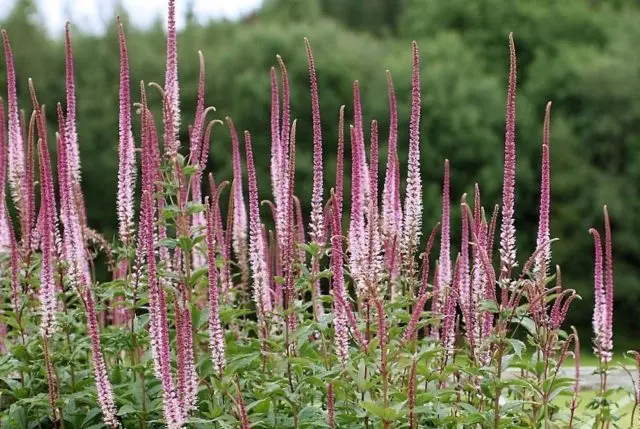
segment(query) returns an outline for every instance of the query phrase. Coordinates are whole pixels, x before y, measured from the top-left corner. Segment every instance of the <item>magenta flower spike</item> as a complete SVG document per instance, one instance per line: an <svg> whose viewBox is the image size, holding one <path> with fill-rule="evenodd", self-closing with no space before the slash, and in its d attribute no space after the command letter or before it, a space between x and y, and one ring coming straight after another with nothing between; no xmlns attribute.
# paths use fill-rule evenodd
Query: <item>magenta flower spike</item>
<svg viewBox="0 0 640 429"><path fill-rule="evenodd" d="M287 234L283 236L283 255L282 260L284 264L285 272L285 286L287 294L287 309L292 308L296 295L294 273L294 247L295 235L294 212L295 153L296 120L293 120L289 136L290 138L287 175L285 177L287 185L287 192L285 196L285 205L286 212L284 230ZM290 311L287 318L290 332L294 332L296 328L296 314Z"/></svg>
<svg viewBox="0 0 640 429"><path fill-rule="evenodd" d="M444 164L444 168L442 202L441 235L439 261L440 267L439 278L441 283L441 287L450 286L452 281L451 260L450 250L451 246L451 235L450 206L450 177L449 160L447 159Z"/></svg>
<svg viewBox="0 0 640 429"><path fill-rule="evenodd" d="M233 250L237 257L246 264L247 238L247 211L243 194L242 175L242 168L240 156L239 140L232 120L227 116L226 122L229 129L232 141L233 177L233 186L232 193L234 213L233 214L233 223L232 240Z"/></svg>
<svg viewBox="0 0 640 429"><path fill-rule="evenodd" d="M54 275L55 267L55 247L54 226L56 222L56 210L54 201L54 197L53 183L48 153L44 141L40 140L38 146L38 153L39 157L41 189L40 193L42 218L41 241L42 256L41 265L39 298L41 306L41 332L44 337L48 338L52 335L55 328L57 307Z"/></svg>
<svg viewBox="0 0 640 429"><path fill-rule="evenodd" d="M21 315L21 291L19 274L20 266L20 257L17 240L10 221L8 224L9 229L10 247L11 290L11 301L13 310L16 315ZM9 218L8 211L6 207L6 203L4 199L0 205L0 210L2 210L7 218Z"/></svg>
<svg viewBox="0 0 640 429"><path fill-rule="evenodd" d="M146 105L146 97L144 93L144 85L140 84L143 90L142 99L142 124L143 128L142 139L142 195L139 245L143 248L146 254L148 283L149 289L150 325L151 343L155 374L160 379L162 387L163 412L166 423L171 428L180 428L186 416L186 412L181 405L171 371L170 353L166 301L157 273L155 249L154 224L155 213L154 194L155 179L157 174L155 166L153 143L154 143L151 116Z"/></svg>
<svg viewBox="0 0 640 429"><path fill-rule="evenodd" d="M507 96L505 140L504 153L504 165L502 199L502 217L500 239L500 280L504 281L510 278L511 269L516 265L516 233L514 217L515 201L516 159L516 138L515 134L516 118L516 59L515 46L512 32L509 36L510 64L509 80Z"/></svg>
<svg viewBox="0 0 640 429"><path fill-rule="evenodd" d="M80 290L90 284L90 278L82 226L73 188L73 180L70 160L71 152L66 135L65 122L62 107L58 103L57 110L59 127L58 150L58 180L60 199L60 216L64 230L62 240L63 256L69 266L68 274L72 286Z"/></svg>
<svg viewBox="0 0 640 429"><path fill-rule="evenodd" d="M6 185L7 153L7 148L5 124L5 118L4 101L0 96L0 250L5 250L10 249L11 245L10 230L10 221L6 207L5 195Z"/></svg>
<svg viewBox="0 0 640 429"><path fill-rule="evenodd" d="M305 38L305 45L307 54L310 80L312 106L313 128L313 185L311 205L311 213L310 230L311 240L316 243L321 243L324 228L323 224L324 220L323 211L323 158L322 135L320 112L318 93L318 85L315 67L315 63L309 41Z"/></svg>
<svg viewBox="0 0 640 429"><path fill-rule="evenodd" d="M469 246L469 220L467 214L466 193L461 197L461 243L459 261L459 277L457 293L464 322L467 339L472 348L475 343L474 333L476 330L476 323L477 305L479 304L472 299L471 289Z"/></svg>
<svg viewBox="0 0 640 429"><path fill-rule="evenodd" d="M70 171L75 184L80 182L80 161L78 139L76 121L76 101L74 72L73 53L72 49L70 23L66 23L65 28L65 60L66 82L66 119L65 128L69 150L69 155Z"/></svg>
<svg viewBox="0 0 640 429"><path fill-rule="evenodd" d="M201 158L201 154L204 149L202 145L205 119L206 112L205 107L205 66L204 57L201 51L198 51L199 63L199 70L197 98L194 122L190 129L190 163L198 166L202 168L204 167L200 162Z"/></svg>
<svg viewBox="0 0 640 429"><path fill-rule="evenodd" d="M279 196L278 194L280 186L281 158L280 130L280 110L279 91L277 77L275 68L271 67L270 73L271 89L271 161L270 170L272 185L272 191L277 206Z"/></svg>
<svg viewBox="0 0 640 429"><path fill-rule="evenodd" d="M540 206L537 239L537 247L539 248L544 245L544 249L536 259L534 267L534 273L540 273L543 280L548 274L549 266L551 259L551 247L549 243L550 237L550 197L551 193L550 180L550 119L551 101L546 106L543 131L542 159L541 174Z"/></svg>
<svg viewBox="0 0 640 429"><path fill-rule="evenodd" d="M381 231L384 242L385 264L390 273L392 282L391 293L393 299L395 292L393 280L397 278L400 258L398 254L400 239L402 232L402 212L400 196L399 181L400 176L397 149L397 141L398 115L396 98L391 73L387 70L387 78L390 118L387 163L382 198Z"/></svg>
<svg viewBox="0 0 640 429"><path fill-rule="evenodd" d="M379 159L378 152L378 124L376 120L371 121L371 137L370 160L369 174L370 186L370 193L367 214L368 225L367 226L367 240L366 240L368 252L367 265L367 276L368 281L371 286L376 286L383 270L382 250L380 232L378 200L378 165Z"/></svg>
<svg viewBox="0 0 640 429"><path fill-rule="evenodd" d="M91 342L91 352L95 381L99 404L103 415L103 420L109 427L113 429L121 427L117 419L117 410L113 395L113 390L109 379L105 362L101 347L97 316L95 306L92 295L91 288L86 288L85 298L87 313L88 332Z"/></svg>
<svg viewBox="0 0 640 429"><path fill-rule="evenodd" d="M459 268L459 256L456 260L453 276L452 285L448 285L441 291L445 296L443 300L443 317L442 340L448 358L452 357L454 352L456 331L456 304L457 300L455 291L459 288L459 279L460 275Z"/></svg>
<svg viewBox="0 0 640 429"><path fill-rule="evenodd" d="M342 214L343 206L344 182L344 114L345 106L341 105L339 112L338 139L337 145L336 168L335 190L334 203L338 212ZM342 232L342 225L338 225L338 231ZM331 212L328 218L333 219L333 212ZM332 211L332 209L328 210Z"/></svg>
<svg viewBox="0 0 640 429"><path fill-rule="evenodd" d="M17 94L15 69L12 50L7 32L3 29L1 32L3 40L6 68L8 100L8 179L10 186L12 197L22 216L26 216L25 212L29 210L26 206L27 201L26 190L26 164L25 145L20 126L20 121Z"/></svg>
<svg viewBox="0 0 640 429"><path fill-rule="evenodd" d="M358 294L362 294L364 285L363 278L363 271L366 259L365 232L365 201L364 184L365 178L361 169L362 165L361 160L362 154L359 147L357 133L355 127L351 127L350 132L352 151L351 192L351 212L348 237L350 255L349 260L350 270L357 287Z"/></svg>
<svg viewBox="0 0 640 429"><path fill-rule="evenodd" d="M132 131L131 116L131 106L128 53L123 27L118 17L117 26L120 50L120 76L119 99L119 142L118 153L119 157L118 172L117 210L119 223L119 240L126 245L131 244L131 238L134 227L134 191L136 179L136 166L135 149Z"/></svg>
<svg viewBox="0 0 640 429"><path fill-rule="evenodd" d="M284 198L282 193L286 193L286 185L287 187L285 176L288 164L289 143L291 122L290 103L290 88L287 69L283 60L278 54L276 58L278 62L281 74L282 96L282 106L279 135L279 151L280 159L278 164L280 169L279 178L280 176L279 192L281 193L280 197Z"/></svg>
<svg viewBox="0 0 640 429"><path fill-rule="evenodd" d="M613 347L613 307L614 285L612 242L610 222L607 206L604 206L605 238L605 249L604 282L605 298L603 306L606 312L603 322L603 340L602 349L608 362L611 360Z"/></svg>
<svg viewBox="0 0 640 429"><path fill-rule="evenodd" d="M604 281L603 262L602 245L599 232L595 229L591 228L588 232L593 236L594 242L595 255L594 262L594 294L595 302L593 314L593 322L595 349L596 354L599 354L601 359L606 362L606 356L604 353L604 341L605 343L607 313L606 306L606 291Z"/></svg>
<svg viewBox="0 0 640 429"><path fill-rule="evenodd" d="M414 40L412 44L413 54L412 99L410 126L408 165L403 228L403 234L401 242L401 249L404 259L404 264L409 265L409 260L413 259L413 253L420 239L421 231L423 205L422 200L422 185L420 169L420 126L421 104L420 75L420 58L417 44Z"/></svg>
<svg viewBox="0 0 640 429"><path fill-rule="evenodd" d="M248 178L249 196L249 228L250 232L249 245L249 258L252 270L254 285L254 298L256 305L259 323L264 326L266 322L266 314L272 310L272 304L268 274L268 269L264 252L265 247L263 240L259 215L259 203L256 174L251 143L251 137L248 131L245 131L245 146Z"/></svg>
<svg viewBox="0 0 640 429"><path fill-rule="evenodd" d="M369 185L370 181L368 176L369 172L367 168L365 147L364 130L362 109L361 102L361 95L359 85L359 81L355 80L353 84L353 92L354 126L355 145L357 148L359 159L359 163L358 168L363 176L362 187L363 199L369 196Z"/></svg>
<svg viewBox="0 0 640 429"><path fill-rule="evenodd" d="M175 7L175 0L168 0L167 38L165 82L164 88L166 101L168 107L167 118L171 123L171 126L165 130L172 134L165 135L165 144L168 144L166 151L169 156L175 156L179 147L178 134L180 123L179 92L178 73L177 34L176 32Z"/></svg>

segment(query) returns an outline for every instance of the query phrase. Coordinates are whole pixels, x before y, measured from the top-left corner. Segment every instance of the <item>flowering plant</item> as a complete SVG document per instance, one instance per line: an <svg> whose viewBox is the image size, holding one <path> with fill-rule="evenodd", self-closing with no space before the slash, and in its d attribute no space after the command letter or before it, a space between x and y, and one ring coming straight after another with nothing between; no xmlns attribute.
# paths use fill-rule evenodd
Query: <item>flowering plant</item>
<svg viewBox="0 0 640 429"><path fill-rule="evenodd" d="M287 67L280 56L271 72L271 146L270 173L273 201L260 201L250 131L239 137L230 117L224 119L232 140L233 177L222 181L207 170L210 140L223 121L207 119L214 110L205 103L205 69L201 53L196 115L188 126L188 145L182 143L174 0L169 0L165 85L140 83L138 101L132 102L127 45L123 26L118 22L120 57L118 176L118 235L111 244L86 223L75 107L74 67L70 28L66 28L66 103L56 105L56 169L50 158L45 111L30 80L31 117L18 111L16 78L9 35L2 31L8 87L6 131L4 103L0 103L0 264L7 298L2 319L4 353L0 361L0 415L4 427L165 427L320 427L339 428L362 427L608 427L621 416L611 403L607 379L612 359L613 266L611 226L604 207L604 249L597 229L590 230L595 242L594 348L600 362L600 392L587 411L579 413L579 342L577 333L562 326L577 292L563 287L559 267L552 267L549 218L551 199L550 102L545 109L541 155L540 208L536 247L520 266L516 248L516 52L513 37L509 38L510 68L507 97L502 203L485 211L477 183L470 203L463 194L458 205L451 204L449 160L444 161L441 214L424 243L421 165L421 66L418 46L414 42L409 149L404 199L401 190L401 163L398 154L398 111L391 73L387 72L390 123L384 180L379 180L380 133L376 119L366 134L358 81L353 84L353 117L345 139L345 106L338 107L339 135L323 136L317 73L310 43L306 38L313 117L313 188L310 214L306 220L295 190L297 122L292 115ZM323 177L323 139L338 139L336 179ZM104 254L113 280L97 283L93 270L99 252ZM458 253L452 253L451 210L460 210ZM351 143L350 199L345 205L345 145ZM573 350L576 376L565 376L561 368ZM162 106L160 131L151 105ZM135 210L136 182L140 182L139 209ZM440 242L437 258L431 258L436 239ZM18 216L8 210L8 196ZM348 228L343 217L349 207Z"/></svg>

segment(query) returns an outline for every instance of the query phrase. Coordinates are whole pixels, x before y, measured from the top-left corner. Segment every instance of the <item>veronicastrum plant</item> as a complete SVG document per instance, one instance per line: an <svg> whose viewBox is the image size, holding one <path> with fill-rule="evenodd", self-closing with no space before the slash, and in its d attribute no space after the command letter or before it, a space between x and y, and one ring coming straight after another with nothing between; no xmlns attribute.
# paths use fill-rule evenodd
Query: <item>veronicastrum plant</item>
<svg viewBox="0 0 640 429"><path fill-rule="evenodd" d="M514 39L509 37L510 69L507 94L502 203L485 210L477 183L472 194L452 201L448 160L444 161L441 219L423 222L420 147L421 86L419 50L414 42L408 165L403 176L398 150L398 112L391 73L387 73L390 129L381 132L375 120L365 127L357 80L353 87L353 118L346 118L344 105L324 114L340 121L338 136L323 136L316 71L310 43L306 39L313 117L313 174L311 210L306 218L295 192L297 122L292 114L286 64L280 56L271 72L271 200L260 200L250 132L238 135L231 119L210 119L215 110L205 104L205 69L201 53L196 116L186 125L180 113L174 1L169 1L165 85L131 84L124 27L117 22L120 47L118 233L111 243L86 223L75 105L74 68L70 28L66 28L66 101L47 111L59 120L53 141L33 81L27 83L33 106L20 111L10 35L2 31L8 87L7 110L0 99L0 264L3 292L0 416L4 428L195 427L250 428L587 427L615 427L623 416L610 397L616 392L606 381L612 365L613 262L611 228L604 208L604 244L597 229L590 230L595 242L594 350L599 359L600 388L590 402L580 399L579 339L575 328L567 331L564 322L576 292L563 286L559 267L552 266L549 221L551 201L550 102L545 109L542 145L539 226L535 250L525 258L516 254L516 59ZM216 178L206 167L213 131L226 125L232 141L233 178ZM323 177L323 140L338 139L336 178ZM384 177L379 172L379 134L389 139ZM96 262L105 260L113 279L102 283L95 281ZM351 188L344 189L346 144L351 150ZM572 354L575 360L575 377L568 377L559 369ZM633 425L640 397L640 381L636 393L629 392ZM459 228L461 241L452 252L452 228ZM460 212L461 225L451 225L451 210ZM188 129L188 141L179 141L180 129ZM56 145L55 169L48 150ZM158 118L150 107L162 107ZM422 238L424 226L432 231ZM404 194L399 183L406 178Z"/></svg>

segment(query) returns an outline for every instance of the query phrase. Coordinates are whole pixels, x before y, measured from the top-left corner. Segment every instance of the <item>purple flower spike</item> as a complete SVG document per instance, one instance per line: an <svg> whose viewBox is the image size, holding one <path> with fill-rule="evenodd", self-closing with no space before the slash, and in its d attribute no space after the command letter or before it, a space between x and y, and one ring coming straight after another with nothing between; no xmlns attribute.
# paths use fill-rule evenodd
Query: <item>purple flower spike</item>
<svg viewBox="0 0 640 429"><path fill-rule="evenodd" d="M613 307L614 285L613 263L612 246L612 240L610 222L607 206L604 206L605 238L605 254L604 277L604 284L605 294L604 309L606 310L603 329L603 345L602 350L606 353L605 356L610 362L613 348L612 330L613 328Z"/></svg>
<svg viewBox="0 0 640 429"><path fill-rule="evenodd" d="M420 126L421 104L420 75L420 58L417 44L414 40L412 45L413 49L412 101L409 136L409 147L407 181L405 199L403 234L401 244L401 249L404 259L404 264L408 266L420 238L421 230L423 205L422 200L422 185L420 169Z"/></svg>
<svg viewBox="0 0 640 429"><path fill-rule="evenodd" d="M232 119L227 116L226 122L229 129L232 141L233 177L233 187L232 191L233 205L234 210L233 215L233 223L232 240L233 250L243 266L246 265L247 239L247 211L243 194L242 175L242 168L240 156L239 141Z"/></svg>
<svg viewBox="0 0 640 429"><path fill-rule="evenodd" d="M3 40L7 78L8 107L8 178L13 200L23 216L28 209L26 206L26 161L23 138L20 126L20 121L17 94L15 69L13 55L7 31L3 30L1 32Z"/></svg>
<svg viewBox="0 0 640 429"><path fill-rule="evenodd" d="M442 286L447 286L451 285L452 280L450 248L451 244L451 239L450 234L451 229L450 212L450 177L449 160L447 159L444 164L442 203L441 234L441 242L439 258L440 269L439 278Z"/></svg>
<svg viewBox="0 0 640 429"><path fill-rule="evenodd" d="M323 159L322 136L320 112L318 93L318 85L314 59L308 39L304 38L307 55L309 68L312 106L313 126L313 187L311 205L311 211L310 234L313 242L320 243L323 235L324 228L323 223L324 219L323 212Z"/></svg>
<svg viewBox="0 0 640 429"><path fill-rule="evenodd" d="M594 238L595 257L594 262L594 294L595 300L593 320L595 351L599 356L603 363L610 362L612 357L613 341L612 343L613 305L613 266L612 245L610 225L607 207L604 207L605 229L604 261L600 235L597 230L592 228L588 231Z"/></svg>
<svg viewBox="0 0 640 429"><path fill-rule="evenodd" d="M175 0L168 0L167 43L166 52L165 91L166 104L168 105L170 114L168 118L173 125L169 128L173 135L165 135L165 144L168 144L167 153L171 156L176 154L179 147L178 134L180 123L179 93L178 72L178 66L177 39L175 15Z"/></svg>
<svg viewBox="0 0 640 429"><path fill-rule="evenodd" d="M41 326L42 335L46 338L51 336L55 328L57 308L54 273L55 268L54 264L55 256L55 238L53 232L57 217L55 208L53 182L48 152L44 141L40 140L38 146L38 150L40 169L41 193L40 197L41 201L41 217L42 221L41 230L41 243L42 255L40 281L41 279L39 297L41 305L41 311L42 315Z"/></svg>
<svg viewBox="0 0 640 429"><path fill-rule="evenodd" d="M397 278L400 258L398 254L400 239L402 232L402 213L399 184L400 175L397 148L397 140L398 116L396 98L391 75L387 70L387 78L390 118L388 152L385 179L382 197L381 231L383 236L385 253L385 265L390 272L391 280ZM391 289L392 300L395 294L394 282L392 282Z"/></svg>
<svg viewBox="0 0 640 429"><path fill-rule="evenodd" d="M537 247L539 248L544 245L544 249L536 259L534 267L534 273L539 273L543 278L547 276L551 259L551 250L549 242L550 238L550 197L551 193L550 182L550 118L551 102L549 102L546 107L543 131L542 159L541 174L540 207L537 240Z"/></svg>
<svg viewBox="0 0 640 429"><path fill-rule="evenodd" d="M4 251L11 247L10 228L10 221L7 210L5 197L6 183L7 153L7 145L6 140L4 100L0 97L0 250Z"/></svg>
<svg viewBox="0 0 640 429"><path fill-rule="evenodd" d="M97 316L93 299L91 289L87 286L85 297L88 322L88 331L91 342L91 353L98 399L103 415L104 422L112 429L121 427L116 417L117 409L114 400L112 386L109 379L105 362L101 347Z"/></svg>
<svg viewBox="0 0 640 429"><path fill-rule="evenodd" d="M72 49L70 23L65 24L65 59L66 81L66 121L65 126L67 139L69 147L69 155L70 171L75 184L80 182L80 161L78 140L76 120L76 103L73 53Z"/></svg>
<svg viewBox="0 0 640 429"><path fill-rule="evenodd" d="M509 82L507 96L506 121L504 156L503 189L502 194L502 215L500 251L501 263L500 279L504 281L510 277L511 270L516 264L516 233L514 220L515 200L516 160L516 141L515 137L516 115L516 59L515 46L512 32L509 36L510 62Z"/></svg>
<svg viewBox="0 0 640 429"><path fill-rule="evenodd" d="M119 151L117 209L119 224L119 239L126 245L130 244L134 226L134 191L136 179L136 163L131 121L131 103L129 77L129 65L126 41L122 25L118 17L117 25L120 48L120 78L119 101Z"/></svg>
<svg viewBox="0 0 640 429"><path fill-rule="evenodd" d="M249 257L253 274L254 286L254 298L256 305L259 321L263 327L266 322L266 313L271 311L272 307L271 302L271 297L267 263L265 257L264 251L265 247L263 240L259 215L259 203L256 174L250 136L249 132L245 130L245 146L248 176L249 198L249 228L250 232L249 249Z"/></svg>

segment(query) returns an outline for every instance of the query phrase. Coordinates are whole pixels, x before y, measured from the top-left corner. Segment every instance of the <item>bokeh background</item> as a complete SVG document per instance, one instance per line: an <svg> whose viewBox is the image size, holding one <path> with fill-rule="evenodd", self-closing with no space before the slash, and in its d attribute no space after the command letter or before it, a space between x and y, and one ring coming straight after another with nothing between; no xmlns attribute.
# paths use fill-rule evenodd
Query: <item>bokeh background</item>
<svg viewBox="0 0 640 429"><path fill-rule="evenodd" d="M602 227L602 204L608 204L613 223L616 285L615 310L616 348L621 351L640 346L640 136L640 1L631 0L256 0L222 13L210 12L194 1L180 1L179 68L184 124L190 123L194 111L198 71L198 49L204 53L207 68L206 101L217 108L216 117L231 116L239 129L250 129L255 140L262 198L269 198L269 71L279 53L287 63L292 84L292 113L298 120L296 192L307 205L311 194L311 111L303 36L312 42L318 72L325 151L327 187L333 185L338 109L344 103L350 116L352 81L360 80L365 119L379 119L385 144L388 122L385 69L392 70L396 87L401 118L399 147L404 175L407 154L411 40L418 40L422 55L422 172L424 180L425 229L438 221L443 159L451 159L453 196L457 199L479 181L487 207L499 202L508 60L507 36L514 31L518 54L518 139L517 224L520 256L533 252L536 231L542 122L546 102L553 101L551 133L552 177L552 235L560 240L553 248L554 263L561 265L565 287L575 288L583 298L570 312L570 323L579 325L584 343L588 343L592 313L592 241L587 231L590 226ZM63 21L69 17L81 21L72 28L78 96L78 126L89 224L110 239L116 227L115 200L117 165L118 44L115 29L115 13L120 14L126 26L133 82L164 82L165 12L139 8L142 1L115 3L88 18L80 1L67 1L61 11L34 0L0 0L0 23L12 38L22 107L30 108L26 78L33 77L41 101L50 106L64 99ZM230 141L226 129L219 127L214 130L209 166L218 179L231 179ZM4 63L0 67L0 94L6 95ZM132 84L134 99L139 96L138 85ZM235 0L221 0L210 3L233 4Z"/></svg>

